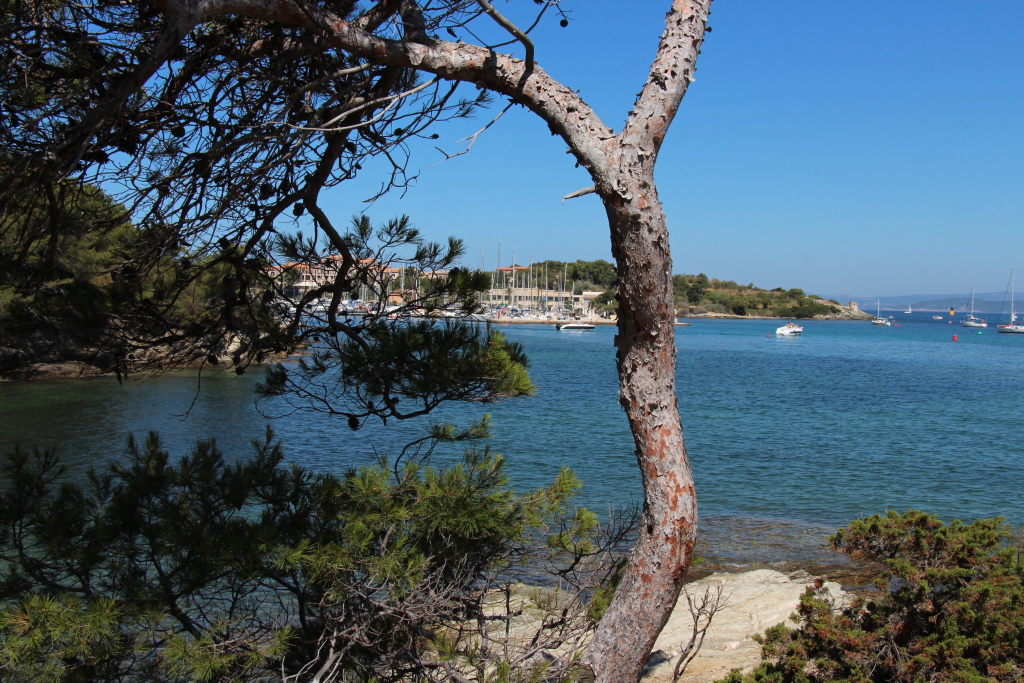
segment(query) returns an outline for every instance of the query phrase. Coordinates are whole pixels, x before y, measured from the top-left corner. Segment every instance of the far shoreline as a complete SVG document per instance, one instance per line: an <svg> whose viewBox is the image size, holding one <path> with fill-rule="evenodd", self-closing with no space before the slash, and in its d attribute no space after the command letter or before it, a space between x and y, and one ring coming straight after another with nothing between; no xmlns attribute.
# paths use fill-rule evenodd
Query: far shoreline
<svg viewBox="0 0 1024 683"><path fill-rule="evenodd" d="M782 321L825 322L833 321L842 322L866 322L871 320L871 316L863 318L808 318L761 316L744 316L724 314L699 314L687 316L675 316L675 326L691 326L690 320L734 320L763 321L767 320ZM573 322L579 322L589 324L610 326L617 325L617 320L600 319L558 320L526 318L502 318L485 318L487 324L514 325L555 325Z"/></svg>

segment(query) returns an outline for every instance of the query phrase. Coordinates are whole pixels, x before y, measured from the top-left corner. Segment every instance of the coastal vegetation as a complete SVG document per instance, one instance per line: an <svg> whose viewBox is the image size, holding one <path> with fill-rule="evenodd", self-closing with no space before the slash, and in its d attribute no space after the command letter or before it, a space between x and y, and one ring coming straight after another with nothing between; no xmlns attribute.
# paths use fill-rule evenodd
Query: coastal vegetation
<svg viewBox="0 0 1024 683"><path fill-rule="evenodd" d="M51 221L59 221L63 227L61 233L46 241L28 241L20 258L15 258L18 245L8 230L0 234L0 258L5 261L0 269L0 320L6 335L26 331L72 326L85 333L102 328L116 287L111 287L110 268L117 259L115 253L127 246L133 229L123 209L117 206L97 188L67 184L58 188L63 196L53 215L41 215L27 206L14 206L11 212L19 232L42 232ZM0 355L0 370L13 361Z"/></svg>
<svg viewBox="0 0 1024 683"><path fill-rule="evenodd" d="M285 451L269 429L249 456L229 460L211 440L197 442L188 454L174 461L153 432L142 443L130 439L124 457L85 477L70 477L51 450L14 450L0 462L0 557L5 569L0 586L0 677L13 683L208 681L501 681L574 680L579 655L607 603L608 593L599 588L613 580L622 565L611 552L632 530L636 516L622 513L603 525L592 512L568 507L579 481L564 469L548 487L518 495L508 489L503 457L475 444L488 435L486 420L463 430L441 425L408 450L338 476L286 465ZM440 469L429 465L433 448L440 442L467 444L461 463ZM527 591L518 582L527 575L538 585ZM566 654L559 662L543 654L551 650ZM520 625L525 611L533 621L525 631Z"/></svg>
<svg viewBox="0 0 1024 683"><path fill-rule="evenodd" d="M745 316L749 315L806 318L839 313L838 301L825 301L815 295L806 295L802 289L794 288L788 290L778 287L769 290L757 287L753 283L742 285L730 280L710 279L702 273L697 275L674 275L673 280L673 292L676 308L685 313L711 312Z"/></svg>
<svg viewBox="0 0 1024 683"><path fill-rule="evenodd" d="M174 365L169 348L174 342L165 337L170 329L198 328L230 295L222 283L228 272L222 264L203 269L181 296L171 296L175 279L190 259L186 249L169 249L145 269L136 262L147 236L133 224L126 209L95 185L65 182L58 185L48 205L23 198L9 206L0 235L0 325L4 337L0 345L0 373L11 373L36 360L82 362L100 372L126 373L133 352L144 353L146 347L163 349L163 363ZM274 329L265 308L262 312L267 331Z"/></svg>
<svg viewBox="0 0 1024 683"><path fill-rule="evenodd" d="M763 663L747 676L735 670L721 683L820 683L844 681L870 683L916 683L925 681L1006 682L1020 681L1024 673L1024 543L1000 518L945 525L934 516L915 511L902 514L891 512L854 521L829 539L832 548L860 559L874 560L884 567L874 583L875 593L855 597L849 605L833 604L821 590L809 589L801 598L795 629L782 624L767 630L761 639Z"/></svg>

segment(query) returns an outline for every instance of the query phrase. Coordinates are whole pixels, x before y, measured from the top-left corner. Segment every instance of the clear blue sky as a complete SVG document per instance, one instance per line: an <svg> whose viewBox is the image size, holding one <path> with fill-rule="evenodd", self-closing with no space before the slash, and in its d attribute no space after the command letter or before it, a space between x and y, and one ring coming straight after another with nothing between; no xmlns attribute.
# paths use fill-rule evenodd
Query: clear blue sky
<svg viewBox="0 0 1024 683"><path fill-rule="evenodd" d="M697 273L770 287L800 287L819 294L888 295L1003 290L1011 267L1024 268L1024 6L1021 0L901 0L842 2L815 0L716 0L697 73L662 150L657 169L658 189L667 213L676 272ZM407 213L428 238L463 237L469 250L465 264L493 267L499 242L503 262L551 259L611 259L606 221L598 199L592 195L561 203L561 196L592 183L537 117L516 107L480 138L470 153L434 166L441 157L428 143L414 150L412 166L421 176L410 192L381 199L367 210L377 221ZM619 130L652 60L670 0L562 0L573 16L569 28L560 29L554 16L534 33L539 64L582 95L611 128ZM366 209L362 201L378 183L369 167L361 180L335 189L327 206L339 218ZM453 152L456 141L490 119L486 114L470 123L440 127L438 144ZM525 0L495 4L510 16L536 6Z"/></svg>

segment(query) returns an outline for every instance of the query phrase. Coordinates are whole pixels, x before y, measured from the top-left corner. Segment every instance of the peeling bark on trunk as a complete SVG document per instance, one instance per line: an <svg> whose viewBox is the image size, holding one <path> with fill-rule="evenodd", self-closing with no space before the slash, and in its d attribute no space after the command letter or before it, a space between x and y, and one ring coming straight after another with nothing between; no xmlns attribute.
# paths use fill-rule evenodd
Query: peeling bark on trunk
<svg viewBox="0 0 1024 683"><path fill-rule="evenodd" d="M644 505L636 542L613 601L600 624L591 646L589 659L598 683L639 680L645 661L676 603L696 539L697 515L695 492L676 403L675 382L675 335L671 260L664 216L652 183L625 185L630 201L617 193L602 193L611 229L613 253L618 265L619 291L618 335L616 339L621 403L625 409L632 432L644 490Z"/></svg>
<svg viewBox="0 0 1024 683"><path fill-rule="evenodd" d="M694 73L711 0L676 1L667 16L658 51L647 80L618 139L618 147L611 173L595 184L608 216L613 254L618 266L619 294L617 357L621 402L629 420L644 490L644 505L636 542L615 596L593 639L588 658L598 683L638 681L651 649L675 606L698 533L696 495L677 406L675 379L675 324L671 258L667 225L654 181L654 166L662 143Z"/></svg>

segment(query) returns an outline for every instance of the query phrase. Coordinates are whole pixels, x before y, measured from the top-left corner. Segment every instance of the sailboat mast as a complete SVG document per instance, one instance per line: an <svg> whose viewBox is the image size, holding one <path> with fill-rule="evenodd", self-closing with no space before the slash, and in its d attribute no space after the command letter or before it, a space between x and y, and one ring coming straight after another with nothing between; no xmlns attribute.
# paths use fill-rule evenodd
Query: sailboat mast
<svg viewBox="0 0 1024 683"><path fill-rule="evenodd" d="M513 254L511 266L512 285L511 306L516 307L516 253L514 250Z"/></svg>
<svg viewBox="0 0 1024 683"><path fill-rule="evenodd" d="M562 283L562 305L564 311L566 307L566 301L565 288L567 284L567 260L564 264Z"/></svg>

